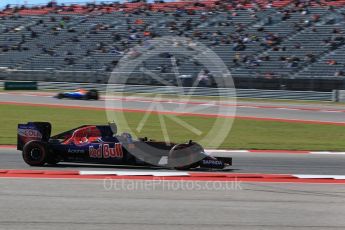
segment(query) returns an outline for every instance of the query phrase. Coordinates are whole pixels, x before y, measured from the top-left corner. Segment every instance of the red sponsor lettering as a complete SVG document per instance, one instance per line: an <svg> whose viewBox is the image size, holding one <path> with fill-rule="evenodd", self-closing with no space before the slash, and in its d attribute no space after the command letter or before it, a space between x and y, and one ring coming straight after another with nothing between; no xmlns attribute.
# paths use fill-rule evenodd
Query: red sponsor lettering
<svg viewBox="0 0 345 230"><path fill-rule="evenodd" d="M115 148L111 148L110 151L110 155L113 159L114 158L116 157L116 153ZM116 144L115 145L116 147Z"/></svg>
<svg viewBox="0 0 345 230"><path fill-rule="evenodd" d="M96 149L96 154L97 158L102 158L102 150L101 146L102 148L101 144L97 150Z"/></svg>
<svg viewBox="0 0 345 230"><path fill-rule="evenodd" d="M116 156L116 157L123 158L123 156L122 145L118 143L116 143L115 146L115 152L117 153Z"/></svg>
<svg viewBox="0 0 345 230"><path fill-rule="evenodd" d="M111 147L109 150L109 145L108 144L104 144L103 147L103 156L104 158L108 158L112 155L110 154L111 152Z"/></svg>
<svg viewBox="0 0 345 230"><path fill-rule="evenodd" d="M110 148L109 145L110 144L102 144L96 149L92 146L89 147L89 156L92 158L106 158L104 159L111 158L123 158L123 156L122 145L119 143L115 143L114 146L114 148Z"/></svg>
<svg viewBox="0 0 345 230"><path fill-rule="evenodd" d="M92 158L96 158L96 150L92 147L94 146L90 146L89 149L89 156Z"/></svg>
<svg viewBox="0 0 345 230"><path fill-rule="evenodd" d="M92 146L90 146L89 149L89 156L92 158L102 158L102 150L100 145L98 149L96 149Z"/></svg>

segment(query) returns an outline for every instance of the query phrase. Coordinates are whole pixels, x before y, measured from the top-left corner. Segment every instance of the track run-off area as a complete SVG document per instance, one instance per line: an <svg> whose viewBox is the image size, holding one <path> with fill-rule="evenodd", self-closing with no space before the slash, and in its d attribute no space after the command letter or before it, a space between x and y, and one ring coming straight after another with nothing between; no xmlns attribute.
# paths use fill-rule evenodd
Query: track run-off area
<svg viewBox="0 0 345 230"><path fill-rule="evenodd" d="M324 104L311 104L307 103L303 104L281 103L275 102L245 102L241 101L237 103L232 103L211 100L181 99L153 98L132 96L128 97L120 96L103 97L98 101L66 100L59 100L53 97L56 93L43 92L39 93L26 92L14 93L0 92L0 104L26 105L35 106L75 108L91 110L105 110L106 105L104 100L115 101L114 105L119 107L112 107L107 109L116 111L135 112L140 112L145 113L152 103L159 103L161 111L156 109L151 112L166 114L212 117L227 117L226 112L230 109L236 109L236 116L229 116L230 118L260 120L267 120L287 122L326 124L345 125L345 105L340 106ZM183 111L178 110L182 104L183 106Z"/></svg>

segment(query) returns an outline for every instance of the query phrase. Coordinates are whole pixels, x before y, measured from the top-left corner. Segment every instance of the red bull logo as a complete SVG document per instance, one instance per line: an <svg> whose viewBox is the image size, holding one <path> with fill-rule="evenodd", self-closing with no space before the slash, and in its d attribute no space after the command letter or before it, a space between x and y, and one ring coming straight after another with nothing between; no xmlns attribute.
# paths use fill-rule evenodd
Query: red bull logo
<svg viewBox="0 0 345 230"><path fill-rule="evenodd" d="M123 158L123 156L122 145L119 143L115 143L114 148L109 147L109 144L100 144L98 148L96 150L93 145L89 147L89 156L92 158L105 158L103 159L112 158Z"/></svg>

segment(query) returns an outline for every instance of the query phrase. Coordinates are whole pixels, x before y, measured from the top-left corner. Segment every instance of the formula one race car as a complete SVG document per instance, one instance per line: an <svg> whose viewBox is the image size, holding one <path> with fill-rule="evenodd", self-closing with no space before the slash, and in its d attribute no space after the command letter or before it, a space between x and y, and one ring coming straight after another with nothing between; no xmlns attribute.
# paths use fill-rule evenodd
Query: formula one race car
<svg viewBox="0 0 345 230"><path fill-rule="evenodd" d="M17 149L22 151L22 155L25 162L31 166L42 166L46 164L56 164L60 162L93 163L97 163L117 165L154 166L179 169L184 170L197 167L222 169L232 164L232 158L222 157L215 157L208 155L200 145L195 142L191 141L181 144L169 143L150 140L146 138L140 138L135 141L129 133L124 133L121 135L117 135L117 128L114 122L107 125L85 125L56 135L51 137L51 124L47 122L29 122L28 124L18 124Z"/></svg>
<svg viewBox="0 0 345 230"><path fill-rule="evenodd" d="M72 99L89 100L98 100L99 98L99 94L97 90L91 89L93 90L87 90L79 89L77 90L72 92L68 92L58 93L56 96L56 98L61 99L65 98Z"/></svg>

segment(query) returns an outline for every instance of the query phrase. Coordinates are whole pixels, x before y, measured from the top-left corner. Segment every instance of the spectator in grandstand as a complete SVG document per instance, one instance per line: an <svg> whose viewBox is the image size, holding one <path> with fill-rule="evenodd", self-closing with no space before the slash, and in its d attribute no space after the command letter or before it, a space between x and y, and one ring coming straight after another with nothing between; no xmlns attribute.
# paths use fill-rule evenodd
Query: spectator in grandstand
<svg viewBox="0 0 345 230"><path fill-rule="evenodd" d="M345 75L344 71L340 70L337 70L334 75L336 77L341 77L345 76Z"/></svg>
<svg viewBox="0 0 345 230"><path fill-rule="evenodd" d="M112 46L109 51L109 53L112 53L118 55L123 55L124 53L125 52L121 52L117 46Z"/></svg>
<svg viewBox="0 0 345 230"><path fill-rule="evenodd" d="M286 64L287 62L287 67L289 68L293 68L298 67L300 60L301 59L295 56L290 56L292 57L287 57L285 60Z"/></svg>
<svg viewBox="0 0 345 230"><path fill-rule="evenodd" d="M246 48L246 46L241 40L237 40L233 45L233 51L244 51Z"/></svg>
<svg viewBox="0 0 345 230"><path fill-rule="evenodd" d="M266 47L266 48L270 48L275 46L279 44L281 40L278 35L272 33L268 33L264 35L263 41L262 45Z"/></svg>
<svg viewBox="0 0 345 230"><path fill-rule="evenodd" d="M141 56L141 54L137 49L133 48L128 52L129 57L134 59L140 56Z"/></svg>
<svg viewBox="0 0 345 230"><path fill-rule="evenodd" d="M259 58L260 61L269 61L270 60L270 56L267 54L262 54L264 55L260 55Z"/></svg>
<svg viewBox="0 0 345 230"><path fill-rule="evenodd" d="M265 79L273 79L274 77L274 73L270 72L265 72L267 73L263 73L265 74L263 75Z"/></svg>
<svg viewBox="0 0 345 230"><path fill-rule="evenodd" d="M297 42L294 46L294 49L301 49L302 47L301 43Z"/></svg>
<svg viewBox="0 0 345 230"><path fill-rule="evenodd" d="M310 54L306 54L304 58L304 61L308 64L310 64L316 61L316 58L314 54L308 53Z"/></svg>
<svg viewBox="0 0 345 230"><path fill-rule="evenodd" d="M200 87L206 87L210 86L210 82L209 71L205 69L199 73L197 77L198 85Z"/></svg>
<svg viewBox="0 0 345 230"><path fill-rule="evenodd" d="M305 7L304 8L300 10L301 14L302 15L306 15L310 13L309 9Z"/></svg>
<svg viewBox="0 0 345 230"><path fill-rule="evenodd" d="M75 64L75 59L74 58L70 58L68 57L67 59L67 57L63 60L65 61L67 65L71 65Z"/></svg>
<svg viewBox="0 0 345 230"><path fill-rule="evenodd" d="M281 19L282 21L286 21L287 20L291 17L290 12L289 10L284 10L283 13L283 15Z"/></svg>
<svg viewBox="0 0 345 230"><path fill-rule="evenodd" d="M265 25L272 25L273 24L273 20L271 16L268 16L267 20Z"/></svg>
<svg viewBox="0 0 345 230"><path fill-rule="evenodd" d="M336 65L337 64L336 60L332 59L331 60L327 60L327 64L330 65Z"/></svg>
<svg viewBox="0 0 345 230"><path fill-rule="evenodd" d="M136 19L134 23L134 24L139 25L143 25L144 23L145 22L141 19Z"/></svg>
<svg viewBox="0 0 345 230"><path fill-rule="evenodd" d="M294 26L295 31L301 31L305 28L303 26L296 22L295 21Z"/></svg>
<svg viewBox="0 0 345 230"><path fill-rule="evenodd" d="M320 21L321 16L318 14L316 14L312 16L312 22L315 23Z"/></svg>
<svg viewBox="0 0 345 230"><path fill-rule="evenodd" d="M257 57L253 56L249 56L251 57L247 58L246 64L251 67L255 67L260 66L261 60Z"/></svg>
<svg viewBox="0 0 345 230"><path fill-rule="evenodd" d="M66 50L65 55L70 56L70 55L74 55L73 52L69 51L67 51Z"/></svg>
<svg viewBox="0 0 345 230"><path fill-rule="evenodd" d="M235 55L234 60L233 58L233 63L235 66L239 66L240 65L241 57L239 53L237 52Z"/></svg>
<svg viewBox="0 0 345 230"><path fill-rule="evenodd" d="M128 39L131 40L136 40L140 38L138 34L134 33L130 34Z"/></svg>
<svg viewBox="0 0 345 230"><path fill-rule="evenodd" d="M112 36L113 42L117 42L121 40L121 35L115 32L112 32Z"/></svg>
<svg viewBox="0 0 345 230"><path fill-rule="evenodd" d="M338 28L334 28L332 31L333 34L340 34L341 32L342 31Z"/></svg>
<svg viewBox="0 0 345 230"><path fill-rule="evenodd" d="M20 44L22 44L26 42L26 35L25 34L21 34L21 40Z"/></svg>
<svg viewBox="0 0 345 230"><path fill-rule="evenodd" d="M59 24L60 28L63 28L61 29L65 28L65 21L63 20L61 20Z"/></svg>
<svg viewBox="0 0 345 230"><path fill-rule="evenodd" d="M37 32L33 31L31 31L31 36L30 34L31 38L37 38L38 36Z"/></svg>

